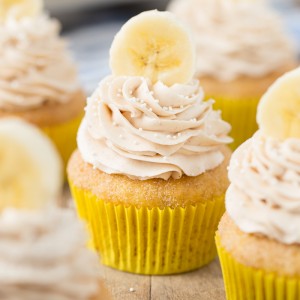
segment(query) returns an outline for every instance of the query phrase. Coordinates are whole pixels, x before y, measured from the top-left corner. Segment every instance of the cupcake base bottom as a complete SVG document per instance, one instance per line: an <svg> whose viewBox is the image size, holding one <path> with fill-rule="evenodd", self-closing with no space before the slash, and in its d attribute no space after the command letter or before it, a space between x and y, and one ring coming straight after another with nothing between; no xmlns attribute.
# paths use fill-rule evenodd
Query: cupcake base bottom
<svg viewBox="0 0 300 300"><path fill-rule="evenodd" d="M227 300L300 300L300 277L286 276L281 276L274 273L267 272L262 269L258 269L245 266L234 259L225 249L221 244L219 235L217 233L216 240L217 247L222 269L226 293Z"/></svg>
<svg viewBox="0 0 300 300"><path fill-rule="evenodd" d="M99 252L103 264L123 271L140 274L160 275L182 273L202 267L212 261L216 255L214 236L220 218L224 211L224 196L216 198L206 202L181 208L137 208L133 206L115 205L99 199L88 191L77 188L71 184L71 189L80 217L86 220L92 233L95 249Z"/></svg>

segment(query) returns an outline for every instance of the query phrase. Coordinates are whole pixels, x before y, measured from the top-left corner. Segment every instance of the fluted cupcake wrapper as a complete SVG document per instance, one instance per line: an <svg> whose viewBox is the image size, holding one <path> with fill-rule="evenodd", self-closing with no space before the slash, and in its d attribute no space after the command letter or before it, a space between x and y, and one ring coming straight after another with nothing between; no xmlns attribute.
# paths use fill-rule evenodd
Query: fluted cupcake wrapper
<svg viewBox="0 0 300 300"><path fill-rule="evenodd" d="M221 245L220 238L217 233L216 240L217 247L222 269L226 293L227 300L300 300L300 277L285 276L281 276L274 273L267 272L262 269L257 269L246 266L236 261Z"/></svg>
<svg viewBox="0 0 300 300"><path fill-rule="evenodd" d="M78 116L67 122L55 125L45 126L41 128L44 133L52 140L61 156L65 167L72 153L77 147L76 140L77 132L83 116L82 112Z"/></svg>
<svg viewBox="0 0 300 300"><path fill-rule="evenodd" d="M234 138L234 142L229 146L234 150L241 144L248 139L257 131L258 127L256 122L256 118L257 106L259 102L259 98L240 99L236 98L236 99L217 97L212 97L216 102L213 109L218 109L222 111L222 119L228 122L232 125L232 130L230 136Z"/></svg>
<svg viewBox="0 0 300 300"><path fill-rule="evenodd" d="M93 238L95 248L101 256L103 264L120 270L134 273L159 275L181 273L196 269L212 261L216 255L216 249L214 239L214 234L220 219L224 211L224 196L212 199L204 204L191 205L184 208L139 208L133 206L115 205L99 199L88 191L77 188L71 184L71 189L79 215L88 222Z"/></svg>

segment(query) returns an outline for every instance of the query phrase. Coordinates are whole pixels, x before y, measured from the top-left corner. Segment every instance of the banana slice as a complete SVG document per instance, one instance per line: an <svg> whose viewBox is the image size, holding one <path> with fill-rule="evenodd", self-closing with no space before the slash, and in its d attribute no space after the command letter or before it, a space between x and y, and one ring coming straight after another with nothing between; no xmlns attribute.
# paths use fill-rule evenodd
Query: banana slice
<svg viewBox="0 0 300 300"><path fill-rule="evenodd" d="M0 119L0 210L6 207L11 207L31 209L37 209L42 207L52 201L57 199L61 191L63 180L62 163L59 155L50 140L37 128L19 119Z"/></svg>
<svg viewBox="0 0 300 300"><path fill-rule="evenodd" d="M257 119L260 128L265 135L282 140L289 138L300 138L300 68L298 68L286 74L280 78L273 84L262 98L258 106Z"/></svg>
<svg viewBox="0 0 300 300"><path fill-rule="evenodd" d="M177 20L173 14L169 12L160 12L155 10L141 13L128 21L121 29L114 39L110 52L110 66L114 75L137 76L143 76L149 78L153 83L160 81L169 86L176 83L186 83L190 81L194 75L195 71L195 47L189 32L183 24Z"/></svg>
<svg viewBox="0 0 300 300"><path fill-rule="evenodd" d="M1 21L5 21L8 17L13 17L17 19L20 19L24 17L30 17L38 15L42 10L43 5L42 0L1 0L0 3L0 19Z"/></svg>

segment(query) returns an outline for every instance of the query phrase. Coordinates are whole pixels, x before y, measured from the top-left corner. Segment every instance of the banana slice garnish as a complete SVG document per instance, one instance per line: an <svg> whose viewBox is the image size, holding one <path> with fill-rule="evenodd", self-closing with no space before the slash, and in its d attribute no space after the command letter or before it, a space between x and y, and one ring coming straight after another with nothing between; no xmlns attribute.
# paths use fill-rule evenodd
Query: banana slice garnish
<svg viewBox="0 0 300 300"><path fill-rule="evenodd" d="M42 0L1 0L0 3L0 21L5 21L7 18L12 17L16 19L20 19L26 17L32 17L38 15L42 10L43 4Z"/></svg>
<svg viewBox="0 0 300 300"><path fill-rule="evenodd" d="M141 13L128 21L121 29L114 39L110 52L110 66L114 75L135 76L141 76L149 78L153 83L160 81L169 86L176 83L186 83L190 81L194 75L195 71L195 46L189 32L183 24L170 12L160 12L155 10Z"/></svg>
<svg viewBox="0 0 300 300"><path fill-rule="evenodd" d="M260 128L266 136L269 136L274 138L283 140L289 138L300 138L300 68L299 68L287 73L276 81L269 89L262 98L258 106L257 121Z"/></svg>
<svg viewBox="0 0 300 300"><path fill-rule="evenodd" d="M0 122L0 211L6 207L10 207L32 209L38 209L57 199L61 191L63 180L62 164L61 159L56 149L52 143L40 130L24 121L17 119L2 119Z"/></svg>

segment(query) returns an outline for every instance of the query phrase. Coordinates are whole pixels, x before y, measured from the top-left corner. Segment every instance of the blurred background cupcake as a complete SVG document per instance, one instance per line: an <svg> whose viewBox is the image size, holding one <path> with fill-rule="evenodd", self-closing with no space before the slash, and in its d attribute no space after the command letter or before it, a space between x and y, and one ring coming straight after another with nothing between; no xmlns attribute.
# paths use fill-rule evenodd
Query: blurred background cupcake
<svg viewBox="0 0 300 300"><path fill-rule="evenodd" d="M21 299L28 300L38 299L61 300L106 300L110 299L98 268L98 256L87 248L88 237L85 224L78 220L73 210L59 208L63 179L63 168L60 156L50 139L38 128L22 119L12 118L1 118L0 123L0 264L0 298L7 300Z"/></svg>
<svg viewBox="0 0 300 300"><path fill-rule="evenodd" d="M0 249L1 253L0 260L1 267L0 274L0 299L11 300L18 299L31 300L35 299L56 300L107 300L111 299L103 283L98 266L98 258L96 254L86 248L87 237L84 224L79 221L72 211L55 208L39 211L17 210L9 207L0 213Z"/></svg>
<svg viewBox="0 0 300 300"><path fill-rule="evenodd" d="M263 299L298 300L300 295L300 234L299 230L300 222L300 122L299 118L300 104L300 67L279 79L266 93L259 104L257 118L260 129L254 136L238 148L232 157L229 169L229 177L231 184L226 194L226 208L227 212L221 221L216 237L226 290L228 300L246 299L250 300Z"/></svg>
<svg viewBox="0 0 300 300"><path fill-rule="evenodd" d="M50 18L43 10L43 4L41 0L24 0L20 1L2 1L0 5L0 118L11 116L17 116L40 127L53 141L65 163L74 149L76 144L75 140L76 132L82 116L82 111L85 104L85 99L78 80L75 66L66 47L65 41L59 36L60 26L58 21Z"/></svg>
<svg viewBox="0 0 300 300"><path fill-rule="evenodd" d="M264 0L252 1L242 0L238 1L226 0L173 0L167 8L188 24L193 31L197 47L197 75L206 93L207 98L214 98L216 102L216 107L222 110L223 118L233 126L232 133L234 140L233 149L252 136L257 129L255 121L256 109L259 99L275 79L287 71L297 66L296 52L293 43L284 30L282 21L275 11Z"/></svg>

